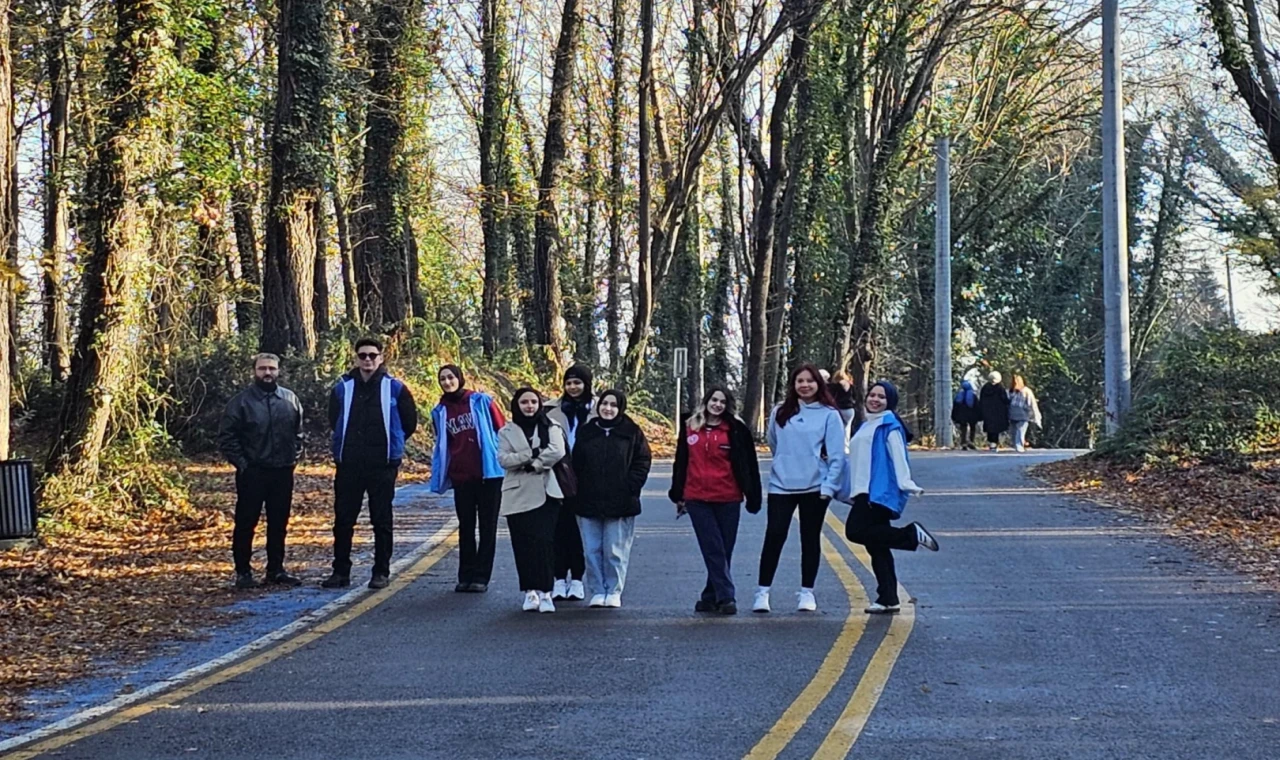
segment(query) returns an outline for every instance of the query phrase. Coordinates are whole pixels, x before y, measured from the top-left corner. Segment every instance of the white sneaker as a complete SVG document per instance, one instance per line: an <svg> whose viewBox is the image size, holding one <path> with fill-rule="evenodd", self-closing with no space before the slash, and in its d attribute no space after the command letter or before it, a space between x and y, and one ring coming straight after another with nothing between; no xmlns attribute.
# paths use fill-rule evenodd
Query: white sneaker
<svg viewBox="0 0 1280 760"><path fill-rule="evenodd" d="M761 587L755 593L752 609L753 612L762 613L770 613L769 588Z"/></svg>
<svg viewBox="0 0 1280 760"><path fill-rule="evenodd" d="M620 592L614 592L609 594L605 597L604 606L611 608L620 608L622 605Z"/></svg>
<svg viewBox="0 0 1280 760"><path fill-rule="evenodd" d="M526 592L526 596L522 608L525 611L533 611L538 609L540 602L540 594L536 591L531 590Z"/></svg>
<svg viewBox="0 0 1280 760"><path fill-rule="evenodd" d="M869 614L890 614L899 612L902 606L898 605L884 605L877 602L869 605L864 611Z"/></svg>
<svg viewBox="0 0 1280 760"><path fill-rule="evenodd" d="M553 613L556 611L551 594L546 592L542 592L539 594L540 600L537 608L540 613Z"/></svg>
<svg viewBox="0 0 1280 760"><path fill-rule="evenodd" d="M812 612L817 610L816 600L813 593L812 589L802 588L798 593L798 599L797 610Z"/></svg>
<svg viewBox="0 0 1280 760"><path fill-rule="evenodd" d="M606 606L606 596L603 594L594 594L589 602L589 606L593 608L601 608Z"/></svg>
<svg viewBox="0 0 1280 760"><path fill-rule="evenodd" d="M919 545L932 551L939 551L939 545L937 541L923 526L918 523L913 523L915 527L917 539Z"/></svg>
<svg viewBox="0 0 1280 760"><path fill-rule="evenodd" d="M551 594L552 599L565 599L567 596L567 584L565 580L561 579L557 579L554 584Z"/></svg>
<svg viewBox="0 0 1280 760"><path fill-rule="evenodd" d="M577 600L581 600L585 599L585 591L584 586L581 580L571 580L568 584L567 594L565 598Z"/></svg>

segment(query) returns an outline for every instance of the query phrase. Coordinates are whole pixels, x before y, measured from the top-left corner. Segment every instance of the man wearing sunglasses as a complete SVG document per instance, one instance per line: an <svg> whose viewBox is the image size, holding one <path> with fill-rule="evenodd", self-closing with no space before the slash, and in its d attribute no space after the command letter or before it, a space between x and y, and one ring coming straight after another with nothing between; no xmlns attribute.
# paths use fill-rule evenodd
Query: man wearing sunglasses
<svg viewBox="0 0 1280 760"><path fill-rule="evenodd" d="M359 339L355 346L356 367L341 378L331 391L328 412L333 434L333 455L336 463L333 573L321 584L326 588L341 588L350 585L351 546L354 529L367 493L375 542L374 564L369 589L382 589L388 585L390 560L393 548L392 505L398 471L404 455L406 440L416 431L418 419L414 399L404 383L388 374L383 365L382 345L376 338L367 337Z"/></svg>

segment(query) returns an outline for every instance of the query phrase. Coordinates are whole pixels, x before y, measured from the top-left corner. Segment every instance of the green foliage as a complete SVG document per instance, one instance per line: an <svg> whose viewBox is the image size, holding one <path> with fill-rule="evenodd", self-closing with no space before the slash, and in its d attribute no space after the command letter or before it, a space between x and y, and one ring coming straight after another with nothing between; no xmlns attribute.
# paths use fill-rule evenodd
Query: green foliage
<svg viewBox="0 0 1280 760"><path fill-rule="evenodd" d="M1135 406L1122 434L1104 443L1099 449L1101 455L1124 459L1198 457L1231 460L1280 449L1280 333L1254 335L1228 328L1181 336L1172 342L1150 384L1135 401Z"/></svg>

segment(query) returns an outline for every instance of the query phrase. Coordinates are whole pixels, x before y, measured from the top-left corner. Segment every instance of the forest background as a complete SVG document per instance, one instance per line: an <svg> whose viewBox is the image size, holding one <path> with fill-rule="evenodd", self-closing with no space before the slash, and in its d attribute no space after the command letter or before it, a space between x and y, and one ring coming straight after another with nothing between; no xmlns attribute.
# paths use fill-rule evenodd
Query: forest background
<svg viewBox="0 0 1280 760"><path fill-rule="evenodd" d="M287 380L312 411L311 450L322 453L324 393L349 362L351 339L366 332L387 336L391 364L429 402L439 362L460 361L496 391L522 380L550 389L571 361L589 363L655 421L674 412L673 348L691 351L684 409L712 382L737 389L744 418L758 425L793 365L805 361L850 370L859 389L880 375L901 383L906 417L920 430L932 429L934 141L952 138L956 382L992 368L1025 376L1044 406L1043 446L1091 447L1101 431L1102 342L1098 10L1091 3L952 0L484 0L456 3L431 0L2 0L0 146L5 251L0 392L0 451L39 462L48 518L74 526L75 506L108 520L183 502L177 463L209 452L221 406L248 379L247 358L259 349L284 354ZM1279 280L1275 48L1278 17L1249 0L1149 1L1124 4L1132 335L1140 439L1124 446L1238 451L1265 448L1274 398L1242 369L1229 396L1256 386L1244 443L1222 440L1215 428L1179 437L1177 357L1222 351L1224 371L1274 352L1274 337L1242 332L1220 281L1224 264L1263 286L1248 311L1267 316Z"/></svg>

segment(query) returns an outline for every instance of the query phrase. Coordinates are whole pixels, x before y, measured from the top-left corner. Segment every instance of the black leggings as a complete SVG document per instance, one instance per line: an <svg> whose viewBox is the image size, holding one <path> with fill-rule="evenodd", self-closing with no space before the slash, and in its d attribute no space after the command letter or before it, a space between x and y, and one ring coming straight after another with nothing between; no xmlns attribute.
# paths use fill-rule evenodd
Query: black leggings
<svg viewBox="0 0 1280 760"><path fill-rule="evenodd" d="M766 535L761 555L758 584L765 588L772 585L781 553L788 537L793 516L798 508L800 515L801 563L801 587L813 589L821 557L820 537L829 501L822 498L819 492L796 494L768 494Z"/></svg>
<svg viewBox="0 0 1280 760"><path fill-rule="evenodd" d="M899 516L882 505L869 502L867 494L859 494L854 499L846 526L846 536L850 541L864 545L871 559L873 571L877 580L877 603L885 605L899 605L895 562L891 550L915 551L919 545L914 522L904 527L893 527L890 522Z"/></svg>

